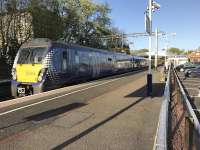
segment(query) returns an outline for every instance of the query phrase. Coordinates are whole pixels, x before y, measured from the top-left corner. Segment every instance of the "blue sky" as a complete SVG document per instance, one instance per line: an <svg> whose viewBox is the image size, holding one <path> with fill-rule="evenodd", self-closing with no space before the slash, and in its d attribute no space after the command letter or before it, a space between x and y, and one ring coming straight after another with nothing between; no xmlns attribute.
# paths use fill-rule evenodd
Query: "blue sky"
<svg viewBox="0 0 200 150"><path fill-rule="evenodd" d="M167 33L176 32L177 35L174 37L169 37L170 43L170 47L177 47L183 49L197 49L200 45L200 0L156 0L161 6L160 10L153 13L153 31L157 27L161 30L167 32ZM144 12L148 4L148 0L94 0L95 2L102 3L108 3L112 10L110 16L112 20L113 25L117 27L126 33L144 32ZM132 39L127 39L135 44L131 46L133 49L148 48L148 37L140 37ZM165 47L164 41L161 37L159 46L161 50Z"/></svg>

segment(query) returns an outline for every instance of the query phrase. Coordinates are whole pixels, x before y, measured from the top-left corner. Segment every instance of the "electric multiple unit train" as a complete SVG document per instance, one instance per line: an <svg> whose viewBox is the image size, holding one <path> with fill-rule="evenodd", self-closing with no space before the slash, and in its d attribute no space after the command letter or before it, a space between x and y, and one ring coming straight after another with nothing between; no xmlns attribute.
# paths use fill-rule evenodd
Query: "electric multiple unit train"
<svg viewBox="0 0 200 150"><path fill-rule="evenodd" d="M12 74L13 79L11 85L12 96L15 97L30 95L58 88L69 83L78 82L85 80L89 80L94 79L101 77L125 72L147 66L147 62L145 58L128 55L121 53L111 52L109 51L91 48L68 44L60 42L54 42L50 40L46 39L34 39L22 45L17 54L13 65Z"/></svg>

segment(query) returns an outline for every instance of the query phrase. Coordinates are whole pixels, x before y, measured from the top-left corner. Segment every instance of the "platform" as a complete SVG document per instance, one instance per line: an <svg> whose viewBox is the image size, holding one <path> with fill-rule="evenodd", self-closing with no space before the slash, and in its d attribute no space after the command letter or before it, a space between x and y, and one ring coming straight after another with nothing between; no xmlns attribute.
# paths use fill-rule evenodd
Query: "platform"
<svg viewBox="0 0 200 150"><path fill-rule="evenodd" d="M154 141L154 137L156 133L161 103L163 99L162 94L163 96L164 83L159 83L160 76L159 72L153 72L153 93L152 97L146 97L146 72L141 72L139 73L134 73L115 78L111 78L104 81L100 81L99 86L94 86L85 90L81 90L80 85L78 89L81 92L73 92L76 88L70 91L73 94L67 95L59 99L36 105L32 107L28 107L21 110L5 114L1 112L0 121L0 149L16 149L20 150L35 149L58 149L81 150L126 150L133 149L148 150L153 148ZM82 103L67 105L62 105L69 99L87 99L86 103ZM83 88L87 88L86 84ZM112 80L114 82L108 82ZM102 83L107 82L107 84ZM4 110L8 112L5 108Z"/></svg>

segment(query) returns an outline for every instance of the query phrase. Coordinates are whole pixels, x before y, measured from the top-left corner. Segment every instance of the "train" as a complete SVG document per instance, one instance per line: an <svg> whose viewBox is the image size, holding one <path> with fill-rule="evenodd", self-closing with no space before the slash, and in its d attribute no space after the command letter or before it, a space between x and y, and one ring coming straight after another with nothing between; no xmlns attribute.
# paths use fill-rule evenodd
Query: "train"
<svg viewBox="0 0 200 150"><path fill-rule="evenodd" d="M11 92L13 97L20 97L39 93L62 87L65 85L78 82L96 79L107 76L122 73L128 72L129 71L143 68L147 66L147 61L145 58L136 56L129 55L122 53L92 48L82 46L73 44L69 44L62 42L39 38L40 39L33 39L27 42L21 46L15 58L12 70Z"/></svg>

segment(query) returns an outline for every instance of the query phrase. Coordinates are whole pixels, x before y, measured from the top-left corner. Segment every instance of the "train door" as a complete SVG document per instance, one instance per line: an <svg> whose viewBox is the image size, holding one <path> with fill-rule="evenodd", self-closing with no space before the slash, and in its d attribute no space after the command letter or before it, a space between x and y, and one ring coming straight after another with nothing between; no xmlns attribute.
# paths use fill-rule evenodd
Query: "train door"
<svg viewBox="0 0 200 150"><path fill-rule="evenodd" d="M75 75L76 77L74 78L78 78L79 77L79 73L80 67L79 57L78 50L75 50L75 71L74 69Z"/></svg>
<svg viewBox="0 0 200 150"><path fill-rule="evenodd" d="M94 64L93 57L94 57L92 52L90 50L89 52L89 70L90 78L93 78L93 72Z"/></svg>
<svg viewBox="0 0 200 150"><path fill-rule="evenodd" d="M92 55L92 78L94 78L98 77L98 76L99 72L98 74L99 70L99 66L97 53L93 52Z"/></svg>
<svg viewBox="0 0 200 150"><path fill-rule="evenodd" d="M69 62L69 57L68 50L66 49L62 49L61 54L61 76L62 82L68 82L66 81L70 80L70 75L69 77L70 73Z"/></svg>

